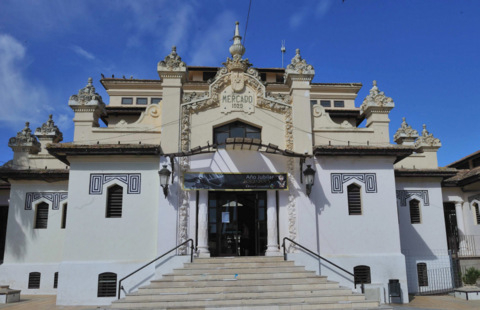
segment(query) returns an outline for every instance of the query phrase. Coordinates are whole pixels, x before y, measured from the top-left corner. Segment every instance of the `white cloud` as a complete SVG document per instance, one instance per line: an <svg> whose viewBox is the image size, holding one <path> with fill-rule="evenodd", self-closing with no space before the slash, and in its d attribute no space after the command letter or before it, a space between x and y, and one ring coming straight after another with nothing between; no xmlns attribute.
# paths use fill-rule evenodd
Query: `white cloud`
<svg viewBox="0 0 480 310"><path fill-rule="evenodd" d="M79 46L75 45L72 45L71 48L75 53L89 60L93 60L97 58L91 53L87 51Z"/></svg>
<svg viewBox="0 0 480 310"><path fill-rule="evenodd" d="M47 92L43 86L37 85L26 78L24 74L24 68L23 64L26 63L26 49L20 42L10 35L0 34L0 107L1 111L0 116L0 126L19 128L23 128L22 125L25 121L31 121L32 125L46 121L44 112L48 110L48 97Z"/></svg>
<svg viewBox="0 0 480 310"><path fill-rule="evenodd" d="M316 6L313 2L305 3L303 7L299 9L296 13L292 14L289 20L290 27L294 29L300 26L304 21L308 21L311 17L312 14L314 18L319 19L323 18L328 12L332 4L332 0L319 0L321 1L316 0ZM311 8L314 7L314 10Z"/></svg>
<svg viewBox="0 0 480 310"><path fill-rule="evenodd" d="M198 32L192 43L193 47L191 48L194 52L191 58L191 63L188 65L208 65L217 66L229 55L228 48L232 42L230 41L233 37L235 24L235 15L230 11L225 11L218 15L218 16L215 20L211 21L210 26L204 31Z"/></svg>

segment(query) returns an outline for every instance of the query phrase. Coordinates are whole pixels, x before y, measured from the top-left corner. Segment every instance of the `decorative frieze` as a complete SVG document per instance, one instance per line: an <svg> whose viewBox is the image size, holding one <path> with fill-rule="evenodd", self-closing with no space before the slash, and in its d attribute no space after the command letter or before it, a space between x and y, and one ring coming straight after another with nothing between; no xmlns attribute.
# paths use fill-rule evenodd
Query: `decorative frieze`
<svg viewBox="0 0 480 310"><path fill-rule="evenodd" d="M339 193L343 193L343 184L353 179L354 179L366 185L364 187L366 193L377 193L377 186L376 173L331 173L331 192L335 194Z"/></svg>
<svg viewBox="0 0 480 310"><path fill-rule="evenodd" d="M400 202L400 206L404 207L408 206L406 202L409 198L414 196L422 200L424 206L429 206L429 197L428 190L397 190L396 193L396 197Z"/></svg>
<svg viewBox="0 0 480 310"><path fill-rule="evenodd" d="M103 185L111 181L117 180L127 185L127 194L141 194L141 174L138 173L134 174L115 174L90 174L90 178L89 195L101 195L103 192Z"/></svg>
<svg viewBox="0 0 480 310"><path fill-rule="evenodd" d="M66 192L28 192L26 193L25 204L25 210L32 210L33 201L34 202L43 198L47 200L52 202L52 209L55 210L59 210L59 207L60 203L68 198L68 193Z"/></svg>

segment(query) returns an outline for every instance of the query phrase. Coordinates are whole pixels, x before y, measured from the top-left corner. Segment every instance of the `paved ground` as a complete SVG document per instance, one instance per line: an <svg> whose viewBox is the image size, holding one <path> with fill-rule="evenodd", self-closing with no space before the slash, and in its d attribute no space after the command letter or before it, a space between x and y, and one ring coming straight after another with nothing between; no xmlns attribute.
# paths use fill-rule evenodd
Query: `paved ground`
<svg viewBox="0 0 480 310"><path fill-rule="evenodd" d="M421 310L426 309L449 310L476 310L480 309L480 301L467 301L449 296L415 296L408 305L395 305L393 306L395 310ZM98 307L93 306L55 306L56 296L32 295L22 295L20 303L6 304L1 304L0 309L15 310L93 310Z"/></svg>

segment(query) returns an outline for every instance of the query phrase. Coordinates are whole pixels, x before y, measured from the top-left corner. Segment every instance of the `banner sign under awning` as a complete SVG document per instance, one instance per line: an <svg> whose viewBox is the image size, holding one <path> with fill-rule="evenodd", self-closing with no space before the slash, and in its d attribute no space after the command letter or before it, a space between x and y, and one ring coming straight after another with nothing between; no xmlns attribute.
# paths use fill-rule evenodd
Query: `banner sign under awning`
<svg viewBox="0 0 480 310"><path fill-rule="evenodd" d="M203 189L214 190L288 190L287 173L222 173L186 172L184 175L184 190L199 190Z"/></svg>

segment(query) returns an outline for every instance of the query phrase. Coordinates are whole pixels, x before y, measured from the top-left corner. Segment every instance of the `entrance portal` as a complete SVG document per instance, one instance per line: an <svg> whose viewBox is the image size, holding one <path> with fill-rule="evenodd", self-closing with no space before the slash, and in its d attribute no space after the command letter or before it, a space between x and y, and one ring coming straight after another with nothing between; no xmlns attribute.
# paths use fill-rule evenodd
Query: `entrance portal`
<svg viewBox="0 0 480 310"><path fill-rule="evenodd" d="M208 210L209 228L209 250L212 256L259 256L265 254L267 242L266 192L209 192L209 206Z"/></svg>

